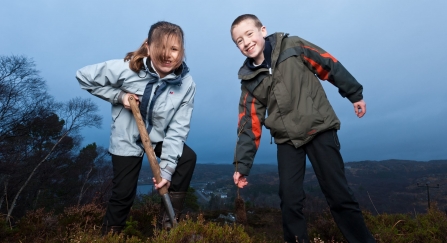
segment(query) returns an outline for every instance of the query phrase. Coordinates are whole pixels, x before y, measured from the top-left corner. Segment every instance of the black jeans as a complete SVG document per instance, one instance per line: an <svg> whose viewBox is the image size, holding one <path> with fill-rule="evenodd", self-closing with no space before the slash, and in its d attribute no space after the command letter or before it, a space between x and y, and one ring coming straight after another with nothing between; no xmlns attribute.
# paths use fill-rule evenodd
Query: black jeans
<svg viewBox="0 0 447 243"><path fill-rule="evenodd" d="M349 187L345 176L343 159L340 153L340 145L338 139L336 130L329 130L319 134L308 143L298 148L288 144L277 144L277 150L278 168L280 180L280 187L279 194L281 201L281 206L284 236L285 242L296 242L296 238L301 242L309 242L309 238L307 234L307 225L302 211L304 206L305 194L303 187L303 183L306 166L306 155L308 156L320 185L321 189L325 196L335 221L341 231L348 242L353 243L357 242L362 243L375 242L375 241L365 224L359 205Z"/></svg>
<svg viewBox="0 0 447 243"><path fill-rule="evenodd" d="M112 155L112 160L114 177L112 181L113 185L112 190L112 194L108 204L106 213L103 220L103 224L109 226L124 226L135 198L137 189L138 178L142 163L143 157L123 156ZM179 158L175 172L172 176L169 191L176 192L186 192L190 183L197 159L196 154L190 147L185 144L183 149L182 156ZM158 143L154 150L157 157L161 156L162 143Z"/></svg>

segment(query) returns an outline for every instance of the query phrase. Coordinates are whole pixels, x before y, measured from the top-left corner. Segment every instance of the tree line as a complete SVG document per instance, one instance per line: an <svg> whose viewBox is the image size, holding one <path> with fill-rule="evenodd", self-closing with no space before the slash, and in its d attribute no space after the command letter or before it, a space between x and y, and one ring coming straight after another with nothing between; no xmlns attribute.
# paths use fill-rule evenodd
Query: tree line
<svg viewBox="0 0 447 243"><path fill-rule="evenodd" d="M81 148L82 138L80 131L85 128L94 127L99 128L103 119L98 113L98 106L90 100L77 97L65 102L58 102L47 92L46 81L40 76L35 64L30 57L12 55L10 56L0 56L0 214L10 223L24 215L28 209L46 208L58 212L62 211L66 206L81 205L97 200L101 203L106 201L111 188L112 169L109 162L110 158L106 149L93 143Z"/></svg>

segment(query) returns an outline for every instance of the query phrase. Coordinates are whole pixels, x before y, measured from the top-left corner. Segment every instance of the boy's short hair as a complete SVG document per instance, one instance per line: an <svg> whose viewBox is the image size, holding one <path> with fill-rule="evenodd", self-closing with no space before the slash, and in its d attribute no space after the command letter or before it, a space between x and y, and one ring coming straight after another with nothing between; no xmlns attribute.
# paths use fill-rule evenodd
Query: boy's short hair
<svg viewBox="0 0 447 243"><path fill-rule="evenodd" d="M252 14L245 14L241 15L234 20L231 26L231 32L234 28L234 27L240 23L245 20L250 19L254 21L256 27L261 28L263 25L259 19L258 18L258 17Z"/></svg>

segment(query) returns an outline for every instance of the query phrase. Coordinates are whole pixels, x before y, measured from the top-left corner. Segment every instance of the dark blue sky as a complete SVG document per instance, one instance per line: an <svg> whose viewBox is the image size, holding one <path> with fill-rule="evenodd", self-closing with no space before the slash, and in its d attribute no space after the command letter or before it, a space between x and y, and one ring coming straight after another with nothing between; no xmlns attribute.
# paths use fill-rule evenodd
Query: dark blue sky
<svg viewBox="0 0 447 243"><path fill-rule="evenodd" d="M190 135L187 142L197 152L199 163L231 163L236 139L237 109L240 92L240 85L236 74L244 59L231 40L229 31L232 21L241 14L248 13L256 14L267 28L268 34L279 31L299 36L318 45L336 57L358 80L364 87L364 97L367 104L367 115L361 119L357 118L349 101L339 95L337 89L327 82L323 82L327 95L342 123L339 135L345 161L400 159L420 160L447 159L446 141L447 133L447 83L444 79L447 36L447 0L419 1L309 1L281 1L281 7L270 1L207 1L116 1L94 0L86 2L48 0L44 1L11 1L1 0L0 19L0 55L25 55L34 59L42 77L47 81L49 91L58 101L66 101L77 96L93 99L99 105L104 121L102 129L83 130L84 144L94 142L107 148L110 125L110 105L80 89L75 77L76 70L87 65L117 58L123 58L127 52L135 50L143 41L151 24L160 20L166 20L180 25L185 31L187 62L197 86L195 105ZM276 145L271 145L268 131L264 130L260 148L255 163L274 163L276 159Z"/></svg>

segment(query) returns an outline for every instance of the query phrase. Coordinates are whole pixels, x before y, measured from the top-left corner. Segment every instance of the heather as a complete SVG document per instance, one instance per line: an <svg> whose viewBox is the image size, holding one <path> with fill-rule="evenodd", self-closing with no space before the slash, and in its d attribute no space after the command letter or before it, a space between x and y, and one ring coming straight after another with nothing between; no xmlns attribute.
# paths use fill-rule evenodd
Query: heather
<svg viewBox="0 0 447 243"><path fill-rule="evenodd" d="M103 205L94 202L79 206L66 207L61 213L43 209L30 210L13 224L2 217L0 223L0 239L4 242L124 242L235 242L282 242L281 216L279 209L271 208L257 208L247 204L247 224L238 224L219 215L232 215L232 210L196 210L188 209L177 227L169 231L162 231L157 228L156 217L159 207L157 194L152 196L140 196L132 210L122 234L101 236L101 224L105 209ZM428 212L419 214L414 213L400 214L380 214L374 215L368 211L364 212L366 222L377 242L406 242L427 242L434 243L447 241L447 216L434 203ZM345 242L340 232L336 226L328 210L317 212L308 213L308 229L311 242Z"/></svg>

